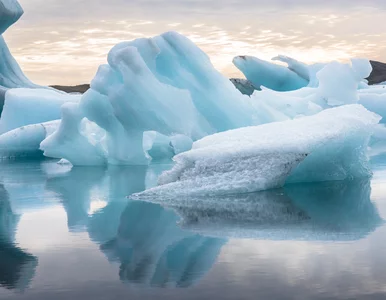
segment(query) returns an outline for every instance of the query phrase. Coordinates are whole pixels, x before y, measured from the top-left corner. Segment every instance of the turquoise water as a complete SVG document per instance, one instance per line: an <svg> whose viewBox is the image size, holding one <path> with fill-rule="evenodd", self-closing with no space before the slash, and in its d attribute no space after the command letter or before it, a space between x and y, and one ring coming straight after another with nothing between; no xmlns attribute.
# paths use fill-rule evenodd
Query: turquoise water
<svg viewBox="0 0 386 300"><path fill-rule="evenodd" d="M288 186L283 189L253 194L211 198L179 198L148 202L130 200L127 196L155 185L159 174L171 164L155 164L148 167L74 168L51 161L0 162L0 299L249 299L386 299L386 227L384 223L386 214L386 160L374 161L374 178L367 180Z"/></svg>

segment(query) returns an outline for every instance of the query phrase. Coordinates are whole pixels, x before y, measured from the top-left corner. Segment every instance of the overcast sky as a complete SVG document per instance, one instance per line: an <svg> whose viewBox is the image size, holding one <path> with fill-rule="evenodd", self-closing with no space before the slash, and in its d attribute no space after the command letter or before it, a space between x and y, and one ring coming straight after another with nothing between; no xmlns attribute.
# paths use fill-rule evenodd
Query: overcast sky
<svg viewBox="0 0 386 300"><path fill-rule="evenodd" d="M269 59L278 54L285 54L307 62L338 60L344 61L351 57L366 57L372 59L386 61L386 0L326 0L322 1L300 0L141 0L19 0L25 11L23 17L5 33L5 38L12 52L28 76L34 81L41 84L76 84L88 82L92 79L98 66L106 61L106 54L112 46L121 41L130 40L140 37L150 37L169 30L175 30L188 36L210 55L216 68L228 76L241 76L231 63L233 56L247 54Z"/></svg>

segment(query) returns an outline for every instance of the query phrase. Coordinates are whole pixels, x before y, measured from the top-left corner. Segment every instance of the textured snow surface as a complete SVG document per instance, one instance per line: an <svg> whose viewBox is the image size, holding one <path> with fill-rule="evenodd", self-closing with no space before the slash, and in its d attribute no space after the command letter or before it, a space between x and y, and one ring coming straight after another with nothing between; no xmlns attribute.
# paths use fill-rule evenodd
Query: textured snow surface
<svg viewBox="0 0 386 300"><path fill-rule="evenodd" d="M371 175L366 154L368 142L372 132L379 121L380 117L359 105L350 105L326 110L314 116L301 118L294 120L238 129L212 135L195 142L192 150L178 155L174 159L176 163L172 170L162 174L159 179L160 186L141 193L139 197L149 197L172 194L193 194L191 195L242 193L258 191L282 186L287 182L306 182L349 179L367 176Z"/></svg>

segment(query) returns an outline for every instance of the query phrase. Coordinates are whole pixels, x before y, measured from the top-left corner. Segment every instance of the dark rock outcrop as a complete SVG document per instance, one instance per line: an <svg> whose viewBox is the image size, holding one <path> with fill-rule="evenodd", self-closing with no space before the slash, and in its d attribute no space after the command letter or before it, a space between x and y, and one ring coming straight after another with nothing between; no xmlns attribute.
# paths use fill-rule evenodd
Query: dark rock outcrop
<svg viewBox="0 0 386 300"><path fill-rule="evenodd" d="M90 85L88 84L80 84L82 85L71 86L67 86L55 85L49 86L58 90L60 90L69 93L85 93L90 87Z"/></svg>
<svg viewBox="0 0 386 300"><path fill-rule="evenodd" d="M250 81L246 79L232 78L230 80L241 93L245 95L251 96L255 90L258 90Z"/></svg>
<svg viewBox="0 0 386 300"><path fill-rule="evenodd" d="M376 61L370 61L370 62L372 66L373 70L369 77L366 79L368 80L370 85L378 84L384 82L386 82L386 63L384 63Z"/></svg>

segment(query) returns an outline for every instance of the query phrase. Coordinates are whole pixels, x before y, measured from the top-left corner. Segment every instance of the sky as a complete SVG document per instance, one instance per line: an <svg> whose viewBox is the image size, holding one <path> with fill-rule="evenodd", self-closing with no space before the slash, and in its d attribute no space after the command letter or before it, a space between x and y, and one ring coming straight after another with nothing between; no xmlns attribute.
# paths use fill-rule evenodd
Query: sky
<svg viewBox="0 0 386 300"><path fill-rule="evenodd" d="M72 85L91 82L99 65L105 63L108 51L117 43L143 37L151 37L170 30L177 31L187 36L209 55L215 67L227 77L241 77L240 72L232 65L232 57L239 55L251 55L268 60L279 54L287 55L308 63L336 60L345 61L352 57L363 57L375 60L386 61L386 0L380 0L228 0L68 0L19 0L25 12L21 19L4 34L11 51L28 77L34 82L45 85L52 84Z"/></svg>

